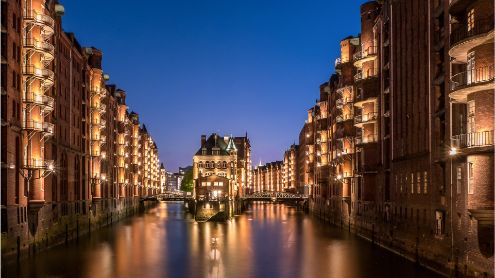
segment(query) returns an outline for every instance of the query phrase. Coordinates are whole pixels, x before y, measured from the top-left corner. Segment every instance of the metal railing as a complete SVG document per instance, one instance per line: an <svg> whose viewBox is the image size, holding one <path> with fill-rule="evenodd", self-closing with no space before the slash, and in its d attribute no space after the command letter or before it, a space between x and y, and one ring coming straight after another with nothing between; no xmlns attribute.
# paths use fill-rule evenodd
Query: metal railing
<svg viewBox="0 0 495 278"><path fill-rule="evenodd" d="M344 105L351 103L352 103L353 99L348 97L344 97L346 98L340 98L336 100L336 105L338 109L342 109Z"/></svg>
<svg viewBox="0 0 495 278"><path fill-rule="evenodd" d="M36 104L45 106L45 107L53 109L54 107L54 98L44 95L36 94L32 92L27 92L25 96L23 96L23 101L26 102L34 103Z"/></svg>
<svg viewBox="0 0 495 278"><path fill-rule="evenodd" d="M36 158L25 158L23 161L23 168L36 169L49 169L54 167L54 161L52 160L47 160Z"/></svg>
<svg viewBox="0 0 495 278"><path fill-rule="evenodd" d="M355 124L362 123L364 123L372 121L377 119L378 113L376 112L368 112L370 113L361 114L363 115L358 115L354 117Z"/></svg>
<svg viewBox="0 0 495 278"><path fill-rule="evenodd" d="M372 68L371 68L367 70L368 71L364 73L361 71L357 72L354 76L354 81L358 81L374 77L376 76L378 71Z"/></svg>
<svg viewBox="0 0 495 278"><path fill-rule="evenodd" d="M32 130L43 131L43 124L41 121L27 120L23 122L23 129Z"/></svg>
<svg viewBox="0 0 495 278"><path fill-rule="evenodd" d="M42 14L37 12L33 10L26 10L24 14L24 19L27 20L33 20L39 23L41 23L50 27L53 29L54 28L54 24L55 22L53 18L48 15Z"/></svg>
<svg viewBox="0 0 495 278"><path fill-rule="evenodd" d="M487 66L479 67L466 71L461 72L456 74L451 77L451 92L465 87L477 85L479 83L483 83L488 82L494 80L495 76L495 67L493 64Z"/></svg>
<svg viewBox="0 0 495 278"><path fill-rule="evenodd" d="M369 56L376 55L378 50L379 49L375 46L370 46L366 48L361 50L360 50L353 54L353 60L356 61L366 58Z"/></svg>
<svg viewBox="0 0 495 278"><path fill-rule="evenodd" d="M349 120L353 119L355 117L351 114L346 114L348 115L339 115L335 117L337 123L339 123Z"/></svg>
<svg viewBox="0 0 495 278"><path fill-rule="evenodd" d="M54 73L52 70L48 69L38 68L34 66L30 65L27 65L23 67L23 74L28 75L32 75L41 78L47 79L52 82L54 81Z"/></svg>
<svg viewBox="0 0 495 278"><path fill-rule="evenodd" d="M372 135L362 136L356 136L355 139L355 143L356 145L360 144L364 144L368 143L377 142L378 140L378 136L375 134L370 134Z"/></svg>
<svg viewBox="0 0 495 278"><path fill-rule="evenodd" d="M43 122L43 131L48 134L53 135L55 131L55 127L53 123L47 122Z"/></svg>
<svg viewBox="0 0 495 278"><path fill-rule="evenodd" d="M494 146L494 139L493 141L494 134L494 130L489 131L475 132L464 134L456 135L451 137L452 142L452 146L458 148L466 148L486 146Z"/></svg>
<svg viewBox="0 0 495 278"><path fill-rule="evenodd" d="M472 26L469 27L468 23L463 23L457 24L458 26L453 28L450 37L450 42L451 46L452 46L458 43L471 37L486 33L494 29L494 23L493 18L485 18L483 19L475 20Z"/></svg>
<svg viewBox="0 0 495 278"><path fill-rule="evenodd" d="M42 41L32 38L25 38L24 41L24 47L31 47L44 52L51 54L52 58L54 54L54 46L51 44L47 42Z"/></svg>

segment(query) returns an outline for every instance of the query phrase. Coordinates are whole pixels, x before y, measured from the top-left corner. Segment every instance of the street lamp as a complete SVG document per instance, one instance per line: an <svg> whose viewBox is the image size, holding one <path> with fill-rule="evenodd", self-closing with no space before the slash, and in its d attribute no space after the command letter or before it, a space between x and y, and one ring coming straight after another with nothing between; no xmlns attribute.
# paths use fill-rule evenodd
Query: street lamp
<svg viewBox="0 0 495 278"><path fill-rule="evenodd" d="M453 147L451 147L449 151L449 155L451 156L455 156L457 153L457 148Z"/></svg>

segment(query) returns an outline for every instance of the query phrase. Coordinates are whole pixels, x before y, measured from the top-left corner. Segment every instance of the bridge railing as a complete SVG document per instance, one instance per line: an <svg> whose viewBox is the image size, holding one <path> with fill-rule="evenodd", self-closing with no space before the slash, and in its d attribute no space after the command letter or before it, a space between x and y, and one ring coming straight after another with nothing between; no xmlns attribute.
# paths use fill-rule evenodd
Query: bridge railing
<svg viewBox="0 0 495 278"><path fill-rule="evenodd" d="M276 192L266 191L264 192L256 192L250 195L244 196L244 199L263 199L261 198L268 199L273 199L271 198L280 199L304 199L308 197L302 194L298 194L286 192Z"/></svg>

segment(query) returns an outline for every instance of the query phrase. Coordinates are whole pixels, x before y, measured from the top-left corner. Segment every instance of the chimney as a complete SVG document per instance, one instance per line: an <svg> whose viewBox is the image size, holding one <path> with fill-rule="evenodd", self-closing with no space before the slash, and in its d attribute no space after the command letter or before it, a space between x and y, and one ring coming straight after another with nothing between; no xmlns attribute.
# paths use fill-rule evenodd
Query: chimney
<svg viewBox="0 0 495 278"><path fill-rule="evenodd" d="M201 135L201 147L205 147L204 146L206 142L206 135Z"/></svg>

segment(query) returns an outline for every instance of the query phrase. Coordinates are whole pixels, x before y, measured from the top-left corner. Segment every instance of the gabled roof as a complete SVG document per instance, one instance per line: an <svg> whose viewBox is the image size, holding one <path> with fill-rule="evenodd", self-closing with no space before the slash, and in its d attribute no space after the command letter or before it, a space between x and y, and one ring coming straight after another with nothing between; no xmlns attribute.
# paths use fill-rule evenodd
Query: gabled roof
<svg viewBox="0 0 495 278"><path fill-rule="evenodd" d="M229 155L229 153L227 150L228 142L225 142L224 137L217 135L219 134L213 133L207 139L203 146L199 148L195 155L203 155L202 149L206 147L206 155L212 155L212 152L213 148L217 148L220 150L219 155Z"/></svg>

